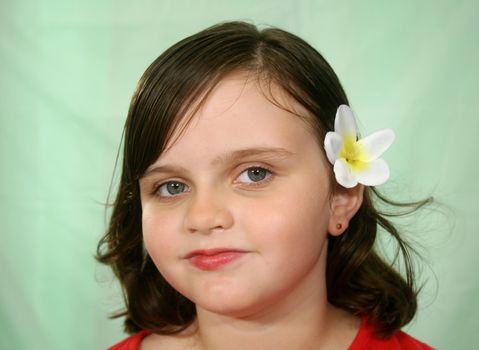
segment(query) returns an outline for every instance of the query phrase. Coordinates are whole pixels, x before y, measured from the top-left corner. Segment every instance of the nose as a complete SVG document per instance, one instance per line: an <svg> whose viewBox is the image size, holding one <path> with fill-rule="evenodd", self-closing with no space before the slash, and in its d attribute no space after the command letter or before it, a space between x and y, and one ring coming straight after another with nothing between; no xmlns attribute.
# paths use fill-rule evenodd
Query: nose
<svg viewBox="0 0 479 350"><path fill-rule="evenodd" d="M221 231L230 228L233 224L233 216L227 205L227 198L219 193L211 190L207 192L206 191L198 192L192 196L184 220L184 224L187 231L193 233L199 233L208 234L217 231Z"/></svg>

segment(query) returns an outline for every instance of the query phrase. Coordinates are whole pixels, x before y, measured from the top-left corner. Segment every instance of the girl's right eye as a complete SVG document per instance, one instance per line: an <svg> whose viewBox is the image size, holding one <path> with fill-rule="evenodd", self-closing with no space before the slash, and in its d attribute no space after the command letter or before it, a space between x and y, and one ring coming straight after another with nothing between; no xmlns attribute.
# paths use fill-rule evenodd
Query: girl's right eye
<svg viewBox="0 0 479 350"><path fill-rule="evenodd" d="M189 191L189 187L185 184L177 181L169 181L160 185L156 190L156 194L160 197L172 197L181 194L181 193Z"/></svg>

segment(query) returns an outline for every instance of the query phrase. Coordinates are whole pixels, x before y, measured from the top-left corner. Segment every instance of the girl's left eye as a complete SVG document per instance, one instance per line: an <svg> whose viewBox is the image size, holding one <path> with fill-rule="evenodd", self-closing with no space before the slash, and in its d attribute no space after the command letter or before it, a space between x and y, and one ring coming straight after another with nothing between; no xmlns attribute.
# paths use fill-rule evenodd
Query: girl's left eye
<svg viewBox="0 0 479 350"><path fill-rule="evenodd" d="M267 169L260 167L251 167L245 170L238 176L237 181L243 183L258 183L263 181L267 179L271 176L272 176L272 172Z"/></svg>

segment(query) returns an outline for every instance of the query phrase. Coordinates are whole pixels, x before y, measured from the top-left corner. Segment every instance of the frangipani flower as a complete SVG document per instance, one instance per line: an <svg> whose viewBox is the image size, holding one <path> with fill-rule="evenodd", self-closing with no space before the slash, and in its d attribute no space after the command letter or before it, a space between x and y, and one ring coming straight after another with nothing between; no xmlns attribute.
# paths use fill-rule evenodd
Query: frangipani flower
<svg viewBox="0 0 479 350"><path fill-rule="evenodd" d="M355 118L353 111L346 105L339 105L335 119L334 132L328 132L325 137L324 144L325 149L328 160L335 166L333 168L337 182L344 187L349 188L355 187L359 183L368 186L375 186L384 183L389 177L389 169L386 163L383 159L379 158L393 142L395 135L391 129L383 129L357 141L357 130Z"/></svg>

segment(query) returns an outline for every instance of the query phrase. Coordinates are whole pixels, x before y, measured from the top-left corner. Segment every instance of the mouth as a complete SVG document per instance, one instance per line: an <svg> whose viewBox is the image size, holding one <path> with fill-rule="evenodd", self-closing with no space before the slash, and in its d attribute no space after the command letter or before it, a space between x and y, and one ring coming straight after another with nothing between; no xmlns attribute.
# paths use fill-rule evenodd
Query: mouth
<svg viewBox="0 0 479 350"><path fill-rule="evenodd" d="M214 248L216 249L197 250L189 252L185 257L189 262L191 264L195 267L202 270L215 270L232 263L245 255L247 251L237 249L225 248Z"/></svg>

